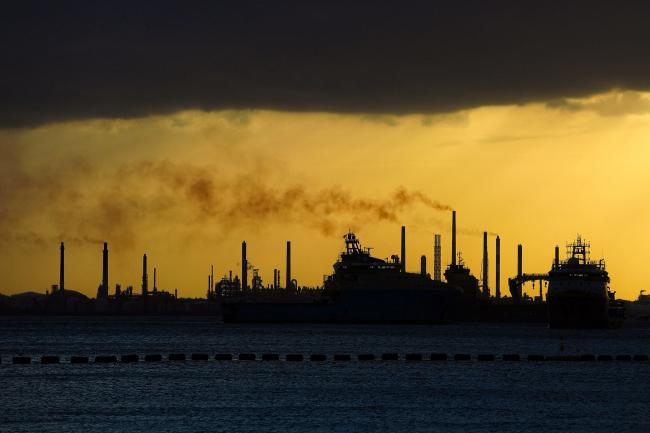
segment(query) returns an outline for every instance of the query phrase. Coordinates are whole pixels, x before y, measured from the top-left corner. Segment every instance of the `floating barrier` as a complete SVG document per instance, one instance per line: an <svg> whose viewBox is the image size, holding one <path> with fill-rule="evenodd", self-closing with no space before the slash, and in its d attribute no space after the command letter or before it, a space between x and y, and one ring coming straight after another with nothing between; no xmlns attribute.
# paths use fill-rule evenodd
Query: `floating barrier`
<svg viewBox="0 0 650 433"><path fill-rule="evenodd" d="M396 353L385 353L381 355L381 360L386 361L395 361L399 360L399 355Z"/></svg>
<svg viewBox="0 0 650 433"><path fill-rule="evenodd" d="M279 361L280 359L279 355L274 353L266 353L261 355L261 357L263 361Z"/></svg>
<svg viewBox="0 0 650 433"><path fill-rule="evenodd" d="M285 361L292 361L294 362L299 361L303 361L304 358L302 354L287 354L285 359L287 360Z"/></svg>
<svg viewBox="0 0 650 433"><path fill-rule="evenodd" d="M256 355L251 353L242 353L244 354L239 354L238 359L241 361L255 361L256 359Z"/></svg>
<svg viewBox="0 0 650 433"><path fill-rule="evenodd" d="M193 353L191 356L191 360L194 361L208 361L209 357L208 354L202 353Z"/></svg>
<svg viewBox="0 0 650 433"><path fill-rule="evenodd" d="M185 361L186 359L186 355L184 354L169 354L168 356L168 360L171 361Z"/></svg>
<svg viewBox="0 0 650 433"><path fill-rule="evenodd" d="M565 362L572 361L570 362L590 360L588 359L584 359L582 358L586 355L575 356L577 355L559 355L555 356L548 356L544 359L547 361L552 361Z"/></svg>
<svg viewBox="0 0 650 433"><path fill-rule="evenodd" d="M121 356L120 361L124 363L128 363L139 362L139 356L136 354L126 354ZM144 360L148 360L145 358L150 355L146 355Z"/></svg>
<svg viewBox="0 0 650 433"><path fill-rule="evenodd" d="M495 356L492 354L480 354L477 356L477 360L480 361L493 361L495 360Z"/></svg>
<svg viewBox="0 0 650 433"><path fill-rule="evenodd" d="M231 361L233 358L232 354L216 354L214 359L217 361Z"/></svg>
<svg viewBox="0 0 650 433"><path fill-rule="evenodd" d="M321 362L325 361L327 360L327 356L322 354L314 354L310 355L310 361Z"/></svg>
<svg viewBox="0 0 650 433"><path fill-rule="evenodd" d="M145 354L144 361L147 362L158 362L162 361L162 355L158 354L147 354L146 356Z"/></svg>
<svg viewBox="0 0 650 433"><path fill-rule="evenodd" d="M598 355L591 354L571 355L552 355L530 354L523 358L533 363L545 361L552 362L616 362L649 362L649 356L644 354L629 355L621 354L613 356L604 354ZM348 354L336 354L330 357L325 354L312 354L308 356L294 353L285 355L283 359L277 353L265 353L260 356L262 361L278 361L282 359L291 362L299 362L307 359L314 362L324 362L328 360L339 361L352 361L352 356ZM379 356L371 353L362 353L355 356L358 361L373 361L379 359L383 361L421 361L426 358L422 353L407 353L403 355L396 353L384 353ZM475 359L471 354L461 353L453 355L453 361L470 361L475 360L481 362L496 361L497 357L492 354L478 354ZM56 355L42 355L35 359L40 359L40 364L61 364L61 358ZM118 363L118 357L114 355L98 355L94 357L93 363ZM11 358L11 364L32 364L32 356L17 355ZM124 354L119 357L120 363L136 363L140 361L140 356L136 354ZM521 354L502 354L498 360L506 362L521 361ZM75 356L69 358L70 364L89 364L89 356ZM162 362L164 357L160 354L146 354L143 358L145 362ZM235 358L242 361L255 361L259 356L254 353L242 353ZM189 358L193 361L208 361L211 357L205 353L193 353ZM431 353L429 359L433 361L447 361L450 356L444 353ZM231 354L215 354L214 361L232 361L235 357ZM168 355L167 360L172 361L186 361L186 354L179 353Z"/></svg>
<svg viewBox="0 0 650 433"><path fill-rule="evenodd" d="M518 354L504 354L502 357L503 361L520 361L520 355Z"/></svg>
<svg viewBox="0 0 650 433"><path fill-rule="evenodd" d="M423 359L423 355L419 353L407 353L405 356L405 360L408 361L422 361Z"/></svg>
<svg viewBox="0 0 650 433"><path fill-rule="evenodd" d="M116 363L117 361L117 356L113 355L103 355L99 356L95 356L94 362L97 363Z"/></svg>
<svg viewBox="0 0 650 433"><path fill-rule="evenodd" d="M41 358L41 364L57 364L61 361L60 360L59 356L43 355Z"/></svg>

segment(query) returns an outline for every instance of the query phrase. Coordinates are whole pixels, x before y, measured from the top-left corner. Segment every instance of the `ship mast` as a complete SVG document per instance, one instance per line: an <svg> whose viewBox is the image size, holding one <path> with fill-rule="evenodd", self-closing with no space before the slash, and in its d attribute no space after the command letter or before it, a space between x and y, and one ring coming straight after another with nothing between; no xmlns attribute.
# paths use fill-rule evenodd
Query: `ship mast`
<svg viewBox="0 0 650 433"><path fill-rule="evenodd" d="M590 244L582 239L583 238L579 235L574 243L567 244L567 256L577 260L579 264L585 265L589 263Z"/></svg>

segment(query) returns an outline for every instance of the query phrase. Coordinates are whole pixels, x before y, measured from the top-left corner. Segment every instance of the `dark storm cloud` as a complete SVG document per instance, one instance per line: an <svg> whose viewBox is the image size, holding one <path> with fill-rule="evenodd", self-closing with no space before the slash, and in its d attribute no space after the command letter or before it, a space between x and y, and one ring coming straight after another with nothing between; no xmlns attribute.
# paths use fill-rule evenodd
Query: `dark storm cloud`
<svg viewBox="0 0 650 433"><path fill-rule="evenodd" d="M569 2L473 1L425 2L212 2L112 2L86 1L70 2L21 2L1 8L0 20L0 126L30 125L56 120L95 117L129 117L184 109L259 108L388 114L447 111L479 105L553 100L616 88L650 89L650 7L647 2L575 1Z"/></svg>

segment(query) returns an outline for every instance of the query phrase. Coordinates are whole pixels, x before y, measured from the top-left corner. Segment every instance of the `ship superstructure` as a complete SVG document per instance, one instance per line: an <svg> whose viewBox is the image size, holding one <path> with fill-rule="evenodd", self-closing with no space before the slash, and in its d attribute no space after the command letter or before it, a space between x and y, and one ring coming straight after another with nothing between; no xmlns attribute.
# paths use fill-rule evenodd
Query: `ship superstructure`
<svg viewBox="0 0 650 433"><path fill-rule="evenodd" d="M335 273L326 277L324 283L325 293L334 298L340 296L346 290L381 290L388 285L393 290L409 289L413 287L400 284L403 280L408 280L412 283L418 281L422 283L430 279L417 274L403 272L403 265L397 255L392 255L390 260L383 260L371 256L370 249L362 247L359 240L354 233L348 232L343 238L345 242L345 251L340 254L338 259L333 266Z"/></svg>
<svg viewBox="0 0 650 433"><path fill-rule="evenodd" d="M610 299L614 301L613 294L609 292L609 285L610 279L605 267L605 260L594 261L590 260L590 244L578 236L576 241L567 245L567 258L563 262L556 257L551 270L548 275L548 288L547 299L549 314L549 325L553 328L603 328L609 326L609 309Z"/></svg>
<svg viewBox="0 0 650 433"><path fill-rule="evenodd" d="M322 290L307 302L300 302L292 292L301 293L300 289L282 290L286 294L274 298L261 296L245 299L223 299L223 321L232 322L248 321L269 322L327 322L350 323L435 323L451 320L461 294L459 289L443 282L432 280L429 274L406 272L403 259L395 255L385 260L373 257L370 248L364 248L355 234L349 231L343 238L346 247L333 265L334 273L325 277ZM402 234L402 251L405 251L405 230Z"/></svg>

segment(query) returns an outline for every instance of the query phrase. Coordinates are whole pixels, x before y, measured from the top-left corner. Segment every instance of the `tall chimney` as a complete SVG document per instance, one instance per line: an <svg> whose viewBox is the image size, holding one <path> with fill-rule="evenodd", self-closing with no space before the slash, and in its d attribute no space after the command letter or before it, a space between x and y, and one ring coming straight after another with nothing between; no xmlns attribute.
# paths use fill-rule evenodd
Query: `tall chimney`
<svg viewBox="0 0 650 433"><path fill-rule="evenodd" d="M60 247L60 274L59 291L63 291L64 289L64 244L65 243L61 242Z"/></svg>
<svg viewBox="0 0 650 433"><path fill-rule="evenodd" d="M517 270L517 277L521 277L523 273L523 258L522 245L518 244ZM516 300L521 299L522 293L522 285L521 278L518 278L516 289L516 297L514 293L512 297Z"/></svg>
<svg viewBox="0 0 650 433"><path fill-rule="evenodd" d="M147 264L147 257L146 252L143 256L143 261L142 282L142 294L146 296L148 293L148 285Z"/></svg>
<svg viewBox="0 0 650 433"><path fill-rule="evenodd" d="M242 243L241 252L242 276L242 280L241 285L242 289L247 289L248 287L248 278L247 271L248 265L247 260L246 243L244 240Z"/></svg>
<svg viewBox="0 0 650 433"><path fill-rule="evenodd" d="M104 296L108 296L108 290L109 286L108 279L108 253L107 242L104 242L103 253L103 262L102 285L102 292Z"/></svg>
<svg viewBox="0 0 650 433"><path fill-rule="evenodd" d="M498 235L496 238L496 249L495 262L496 266L495 275L496 279L495 284L495 294L496 298L500 298L501 294L500 289L500 238Z"/></svg>
<svg viewBox="0 0 650 433"><path fill-rule="evenodd" d="M154 267L154 272L153 289L153 293L157 293L157 269L158 268Z"/></svg>
<svg viewBox="0 0 650 433"><path fill-rule="evenodd" d="M434 280L441 281L441 234L435 234L434 237Z"/></svg>
<svg viewBox="0 0 650 433"><path fill-rule="evenodd" d="M214 291L214 267L215 266L211 265L210 283L210 292Z"/></svg>
<svg viewBox="0 0 650 433"><path fill-rule="evenodd" d="M451 256L452 254L451 262L452 266L456 266L456 212L454 209L452 212L452 249Z"/></svg>
<svg viewBox="0 0 650 433"><path fill-rule="evenodd" d="M426 257L427 256L423 255L421 257L421 267L420 272L422 275L426 275Z"/></svg>
<svg viewBox="0 0 650 433"><path fill-rule="evenodd" d="M291 242L287 240L286 247L286 289L290 289L292 287L291 278Z"/></svg>
<svg viewBox="0 0 650 433"><path fill-rule="evenodd" d="M485 231L483 234L483 290L483 294L486 298L490 296L489 284L489 280L488 251L488 233Z"/></svg>
<svg viewBox="0 0 650 433"><path fill-rule="evenodd" d="M208 285L207 296L210 297L211 293L211 277L212 276L208 275Z"/></svg>
<svg viewBox="0 0 650 433"><path fill-rule="evenodd" d="M405 226L401 226L401 254L400 258L401 262L401 272L406 272L406 231Z"/></svg>
<svg viewBox="0 0 650 433"><path fill-rule="evenodd" d="M555 246L555 254L554 263L554 267L557 268L559 267L559 247L557 246Z"/></svg>

